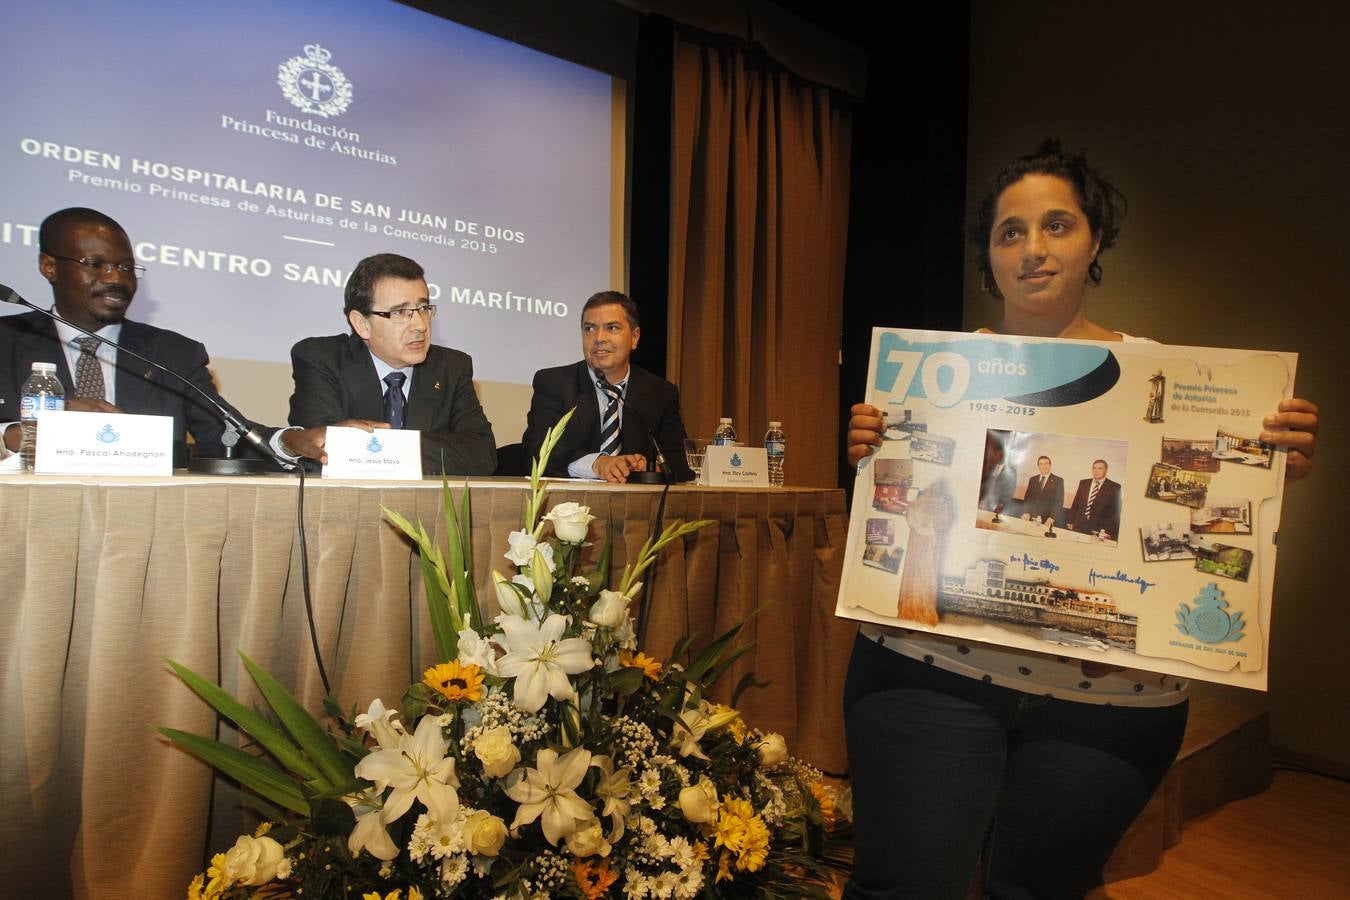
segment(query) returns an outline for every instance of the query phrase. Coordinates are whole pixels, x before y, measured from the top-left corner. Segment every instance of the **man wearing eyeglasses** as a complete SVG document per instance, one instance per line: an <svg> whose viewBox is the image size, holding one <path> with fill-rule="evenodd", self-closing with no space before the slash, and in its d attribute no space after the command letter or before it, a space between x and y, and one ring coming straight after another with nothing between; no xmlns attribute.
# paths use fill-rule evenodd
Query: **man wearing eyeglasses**
<svg viewBox="0 0 1350 900"><path fill-rule="evenodd" d="M287 439L307 456L322 460L326 425L343 425L367 428L403 428L420 431L424 474L491 475L496 466L496 444L491 428L474 391L470 355L431 343L431 323L435 314L421 265L406 257L385 253L363 259L351 273L344 294L344 312L351 331L346 335L306 338L292 348L294 391L290 400L290 424L306 428L302 439Z"/></svg>
<svg viewBox="0 0 1350 900"><path fill-rule="evenodd" d="M36 312L0 318L0 422L5 450L18 450L22 430L11 420L19 418L19 392L35 361L55 362L70 410L171 416L174 420L175 466L187 464L186 434L191 433L199 454L218 457L225 453L221 440L224 427L217 412L180 384L132 357L120 359L116 348ZM116 220L96 210L76 207L60 210L45 218L39 229L39 272L52 285L56 313L70 322L157 361L191 381L210 396L223 403L212 382L205 346L180 334L124 318L145 270L136 264L128 235Z"/></svg>

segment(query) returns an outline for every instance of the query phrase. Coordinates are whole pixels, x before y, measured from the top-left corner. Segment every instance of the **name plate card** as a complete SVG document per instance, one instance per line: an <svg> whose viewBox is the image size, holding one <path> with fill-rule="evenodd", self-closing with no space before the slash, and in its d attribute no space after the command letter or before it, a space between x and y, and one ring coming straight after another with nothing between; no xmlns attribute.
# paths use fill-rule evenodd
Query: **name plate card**
<svg viewBox="0 0 1350 900"><path fill-rule="evenodd" d="M859 467L837 613L847 617L1021 649L1265 690L1277 526L1281 508L1285 455L1258 441L1263 417L1292 395L1297 357L1277 352L878 329L873 333L867 400L887 414L882 446Z"/></svg>
<svg viewBox="0 0 1350 900"><path fill-rule="evenodd" d="M69 474L166 476L172 474L173 454L173 421L172 417L58 410L47 410L40 415L34 465L38 474Z"/></svg>
<svg viewBox="0 0 1350 900"><path fill-rule="evenodd" d="M325 448L329 461L322 469L322 478L404 480L417 481L422 479L420 432L412 430L379 429L369 432L356 428L329 426L326 432Z"/></svg>
<svg viewBox="0 0 1350 900"><path fill-rule="evenodd" d="M768 486L768 473L767 454L764 448L720 445L709 445L706 449L702 483L712 486Z"/></svg>

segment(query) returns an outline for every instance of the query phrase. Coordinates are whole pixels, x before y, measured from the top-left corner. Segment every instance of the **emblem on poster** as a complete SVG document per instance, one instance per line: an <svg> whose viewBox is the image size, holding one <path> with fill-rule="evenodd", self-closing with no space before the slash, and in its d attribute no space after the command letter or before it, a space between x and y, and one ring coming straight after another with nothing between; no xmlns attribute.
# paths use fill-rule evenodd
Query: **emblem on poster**
<svg viewBox="0 0 1350 900"><path fill-rule="evenodd" d="M353 95L352 85L341 70L329 62L332 53L318 44L308 44L304 46L304 56L293 57L279 65L277 82L287 100L295 107L306 113L326 118L338 116L345 112L351 103Z"/></svg>

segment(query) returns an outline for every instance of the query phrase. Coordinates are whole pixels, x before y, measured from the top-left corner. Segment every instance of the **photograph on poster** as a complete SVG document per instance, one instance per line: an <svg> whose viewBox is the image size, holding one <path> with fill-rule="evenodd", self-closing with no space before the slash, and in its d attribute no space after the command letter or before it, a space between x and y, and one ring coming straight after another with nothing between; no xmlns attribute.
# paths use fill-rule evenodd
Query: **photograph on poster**
<svg viewBox="0 0 1350 900"><path fill-rule="evenodd" d="M1137 634L1137 617L1121 612L1111 594L1099 589L1088 589L1019 563L983 557L959 574L942 576L937 599L939 621L945 625L995 624L1047 643L1104 651L1109 647L1134 651Z"/></svg>
<svg viewBox="0 0 1350 900"><path fill-rule="evenodd" d="M898 547L885 547L878 545L867 545L864 549L861 562L866 566L883 570L891 574L898 573L904 550Z"/></svg>
<svg viewBox="0 0 1350 900"><path fill-rule="evenodd" d="M1220 428L1216 436L1216 448L1214 456L1223 462L1236 462L1246 465L1267 468L1271 466L1273 449L1271 445L1265 444L1254 438L1241 436Z"/></svg>
<svg viewBox="0 0 1350 900"><path fill-rule="evenodd" d="M929 434L925 432L914 432L911 436L911 459L947 466L951 465L955 454L956 446L954 439L940 435Z"/></svg>
<svg viewBox="0 0 1350 900"><path fill-rule="evenodd" d="M1164 437L1162 441L1161 454L1161 462L1184 470L1202 472L1219 472L1219 462L1214 456L1216 445L1216 439L1184 439Z"/></svg>
<svg viewBox="0 0 1350 900"><path fill-rule="evenodd" d="M980 474L975 526L979 528L1045 538L1067 538L1115 545L1119 535L1124 493L1118 474L1126 471L1128 442L1072 435L987 429Z"/></svg>
<svg viewBox="0 0 1350 900"><path fill-rule="evenodd" d="M1188 523L1180 523L1171 522L1140 527L1140 533L1142 548L1142 557L1145 562L1158 562L1180 560L1195 560L1196 554Z"/></svg>
<svg viewBox="0 0 1350 900"><path fill-rule="evenodd" d="M895 541L895 520L880 518L868 518L866 524L866 545L875 545L892 546Z"/></svg>
<svg viewBox="0 0 1350 900"><path fill-rule="evenodd" d="M1252 534L1252 505L1250 500L1242 498L1226 498L1224 499L1208 499L1205 505L1193 511L1191 517L1191 532L1196 533L1223 534Z"/></svg>
<svg viewBox="0 0 1350 900"><path fill-rule="evenodd" d="M1211 574L1242 581L1247 581L1254 556L1252 551L1243 548L1197 539L1195 569L1206 574Z"/></svg>
<svg viewBox="0 0 1350 900"><path fill-rule="evenodd" d="M911 459L887 458L878 458L875 462L874 477L875 485L895 485L908 488L913 484L913 465Z"/></svg>
<svg viewBox="0 0 1350 900"><path fill-rule="evenodd" d="M927 425L922 412L906 408L895 412L886 412L886 427L882 438L889 440L907 440L914 432L927 432Z"/></svg>
<svg viewBox="0 0 1350 900"><path fill-rule="evenodd" d="M875 511L899 515L904 515L908 510L910 488L904 486L876 484L874 488L872 506Z"/></svg>
<svg viewBox="0 0 1350 900"><path fill-rule="evenodd" d="M1164 463L1157 463L1152 466L1145 494L1147 498L1154 499L1198 509L1204 506L1211 477L1211 474L1192 472Z"/></svg>

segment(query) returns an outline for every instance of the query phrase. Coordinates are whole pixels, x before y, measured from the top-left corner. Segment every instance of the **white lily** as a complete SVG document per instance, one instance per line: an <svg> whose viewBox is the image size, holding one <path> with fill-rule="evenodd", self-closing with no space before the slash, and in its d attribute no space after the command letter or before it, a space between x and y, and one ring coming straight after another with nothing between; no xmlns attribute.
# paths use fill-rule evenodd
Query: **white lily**
<svg viewBox="0 0 1350 900"><path fill-rule="evenodd" d="M367 789L358 794L348 795L343 798L352 809L357 823L348 838L348 848L353 857L358 856L362 849L366 849L376 858L387 861L395 859L399 854L399 850L390 837L385 827L382 817L383 809L379 792Z"/></svg>
<svg viewBox="0 0 1350 900"><path fill-rule="evenodd" d="M533 595L534 583L527 576L516 575L509 581L493 569L492 576L499 607L503 616L511 616L526 619L539 617L535 614L541 608L533 598L525 599L520 592L510 585L517 584L524 588L526 595Z"/></svg>
<svg viewBox="0 0 1350 900"><path fill-rule="evenodd" d="M536 593L542 602L547 603L551 595L554 582L551 552L547 558L541 551L546 547L551 549L551 545L544 544L535 548L534 555L530 568L530 573Z"/></svg>
<svg viewBox="0 0 1350 900"><path fill-rule="evenodd" d="M624 833L626 819L631 809L630 797L632 792L632 785L629 779L632 770L626 767L615 770L612 757L600 755L592 758L591 765L599 769L602 774L596 787L596 797L604 802L600 815L609 815L614 829L609 839L611 843L617 843Z"/></svg>
<svg viewBox="0 0 1350 900"><path fill-rule="evenodd" d="M512 773L506 794L520 805L510 827L511 831L540 819L545 838L554 845L575 831L578 822L592 819L593 809L574 791L582 782L591 762L591 752L583 748L577 748L560 757L555 750L545 748L538 751L535 767L523 767Z"/></svg>
<svg viewBox="0 0 1350 900"><path fill-rule="evenodd" d="M396 714L396 710L387 710L380 699L376 698L371 703L366 713L357 715L354 724L372 734L382 749L394 749L398 747L401 736L406 733L402 723L393 718Z"/></svg>
<svg viewBox="0 0 1350 900"><path fill-rule="evenodd" d="M442 733L439 717L423 716L414 735L402 734L397 748L376 750L365 757L354 768L355 776L373 781L380 792L392 785L394 789L385 802L382 818L385 823L395 821L410 808L414 798L420 800L438 821L448 821L454 818L459 808L459 800L455 789L459 787L454 758L446 756L448 744Z"/></svg>
<svg viewBox="0 0 1350 900"><path fill-rule="evenodd" d="M680 756L692 756L705 760L709 760L699 746L699 741L709 728L710 720L705 709L706 704L702 703L696 708L682 710L677 724L671 736L672 745L677 747Z"/></svg>
<svg viewBox="0 0 1350 900"><path fill-rule="evenodd" d="M549 615L541 624L514 617L499 617L502 633L494 638L509 651L497 661L498 675L515 679L513 705L526 712L535 713L545 704L548 695L558 700L570 700L575 693L568 676L589 670L593 665L590 643L580 638L561 639L568 621L557 613Z"/></svg>

